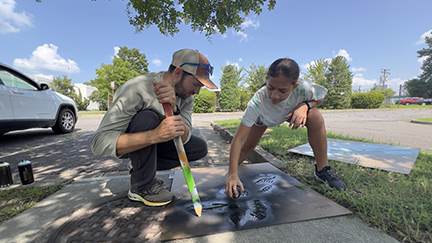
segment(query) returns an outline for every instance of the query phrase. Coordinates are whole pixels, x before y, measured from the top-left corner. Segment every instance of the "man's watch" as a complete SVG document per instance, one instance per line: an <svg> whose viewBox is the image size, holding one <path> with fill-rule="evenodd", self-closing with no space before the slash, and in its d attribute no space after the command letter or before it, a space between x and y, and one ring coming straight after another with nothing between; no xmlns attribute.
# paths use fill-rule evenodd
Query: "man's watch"
<svg viewBox="0 0 432 243"><path fill-rule="evenodd" d="M177 104L176 106L176 110L178 111L174 112L173 111L173 115L180 115L181 113L179 108Z"/></svg>
<svg viewBox="0 0 432 243"><path fill-rule="evenodd" d="M304 101L302 102L306 104L308 108L308 113L311 108L312 110L312 106L311 103L307 101Z"/></svg>

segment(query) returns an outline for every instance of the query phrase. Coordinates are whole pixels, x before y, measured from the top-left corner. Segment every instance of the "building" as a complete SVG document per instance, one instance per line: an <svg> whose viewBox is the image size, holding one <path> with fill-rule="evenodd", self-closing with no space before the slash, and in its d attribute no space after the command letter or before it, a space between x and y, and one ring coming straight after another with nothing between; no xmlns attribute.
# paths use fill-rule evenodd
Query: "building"
<svg viewBox="0 0 432 243"><path fill-rule="evenodd" d="M81 92L82 97L88 99L93 92L97 90L97 88L90 86L86 85L83 83L71 83L74 85L74 89L77 95ZM49 85L51 85L52 81L52 79L38 76L29 74L26 75L33 79L39 83L45 83ZM87 106L87 110L99 110L99 104L95 102L91 101L88 107Z"/></svg>
<svg viewBox="0 0 432 243"><path fill-rule="evenodd" d="M80 94L78 93L81 92L82 97L85 98L89 99L90 95L95 91L97 90L97 88L83 84L84 83L73 83L76 94ZM98 103L91 101L88 107L87 106L87 110L99 110L99 103Z"/></svg>

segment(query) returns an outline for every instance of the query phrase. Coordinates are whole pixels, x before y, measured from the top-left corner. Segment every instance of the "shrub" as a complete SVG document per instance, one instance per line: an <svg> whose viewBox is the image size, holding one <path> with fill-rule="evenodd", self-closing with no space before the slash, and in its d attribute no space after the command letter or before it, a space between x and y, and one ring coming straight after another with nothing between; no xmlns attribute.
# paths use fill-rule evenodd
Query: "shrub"
<svg viewBox="0 0 432 243"><path fill-rule="evenodd" d="M214 111L216 106L216 93L206 89L201 89L199 93L199 94L194 96L194 101L193 112L196 113L209 113Z"/></svg>
<svg viewBox="0 0 432 243"><path fill-rule="evenodd" d="M383 93L378 91L372 91L365 93L361 93L357 92L351 95L351 102L352 108L357 108L368 109L379 108L385 99L385 97Z"/></svg>

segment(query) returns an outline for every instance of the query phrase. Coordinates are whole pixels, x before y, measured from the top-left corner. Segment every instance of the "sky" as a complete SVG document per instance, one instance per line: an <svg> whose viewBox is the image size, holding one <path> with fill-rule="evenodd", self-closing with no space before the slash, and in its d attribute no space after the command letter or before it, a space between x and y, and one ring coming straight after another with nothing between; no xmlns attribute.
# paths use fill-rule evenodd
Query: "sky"
<svg viewBox="0 0 432 243"><path fill-rule="evenodd" d="M422 61L418 56L417 51L427 47L423 38L431 36L432 26L431 14L432 0L367 0L357 1L335 0L305 0L301 1L285 0L278 0L274 10L268 11L265 5L261 15L252 14L246 16L240 33L231 29L225 34L216 33L209 42L204 33L191 31L190 25L180 24L180 33L170 36L162 35L155 26L145 29L140 33L136 33L135 28L130 25L126 10L127 1L115 0L42 0L41 4L33 0L0 0L0 62L13 67L29 75L40 77L38 80L66 75L70 77L73 83L84 83L96 78L96 71L102 64L111 64L119 47L135 48L146 55L151 72L166 71L170 65L173 52L184 48L197 49L206 56L215 69L212 80L219 87L223 67L231 64L249 69L251 65L263 65L267 67L276 59L286 57L294 59L299 65L302 73L316 60L333 58L338 55L346 57L351 71L354 75L352 88L363 92L367 91L379 82L385 68L388 79L385 83L398 94L399 85L421 74Z"/></svg>

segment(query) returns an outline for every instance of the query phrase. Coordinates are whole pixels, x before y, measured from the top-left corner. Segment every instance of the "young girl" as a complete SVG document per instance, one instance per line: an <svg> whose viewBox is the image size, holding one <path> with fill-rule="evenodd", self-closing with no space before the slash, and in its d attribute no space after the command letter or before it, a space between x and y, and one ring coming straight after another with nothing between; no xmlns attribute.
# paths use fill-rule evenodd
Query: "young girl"
<svg viewBox="0 0 432 243"><path fill-rule="evenodd" d="M327 140L324 120L321 113L316 109L322 102L328 90L323 87L305 80L298 80L300 71L298 65L294 60L286 58L282 58L273 62L269 68L266 79L266 83L258 90L249 102L237 131L232 141L230 152L229 170L227 179L225 183L226 194L231 198L239 196L236 189L238 185L243 192L244 188L238 174L238 165L242 163L246 158L250 151L254 149L267 127L277 126L285 121L289 121L289 125L293 130L301 127L307 126L308 139L316 160L315 171L316 177L323 181L328 183L330 187L340 190L346 190L346 184L336 177L331 171L327 158Z"/></svg>

